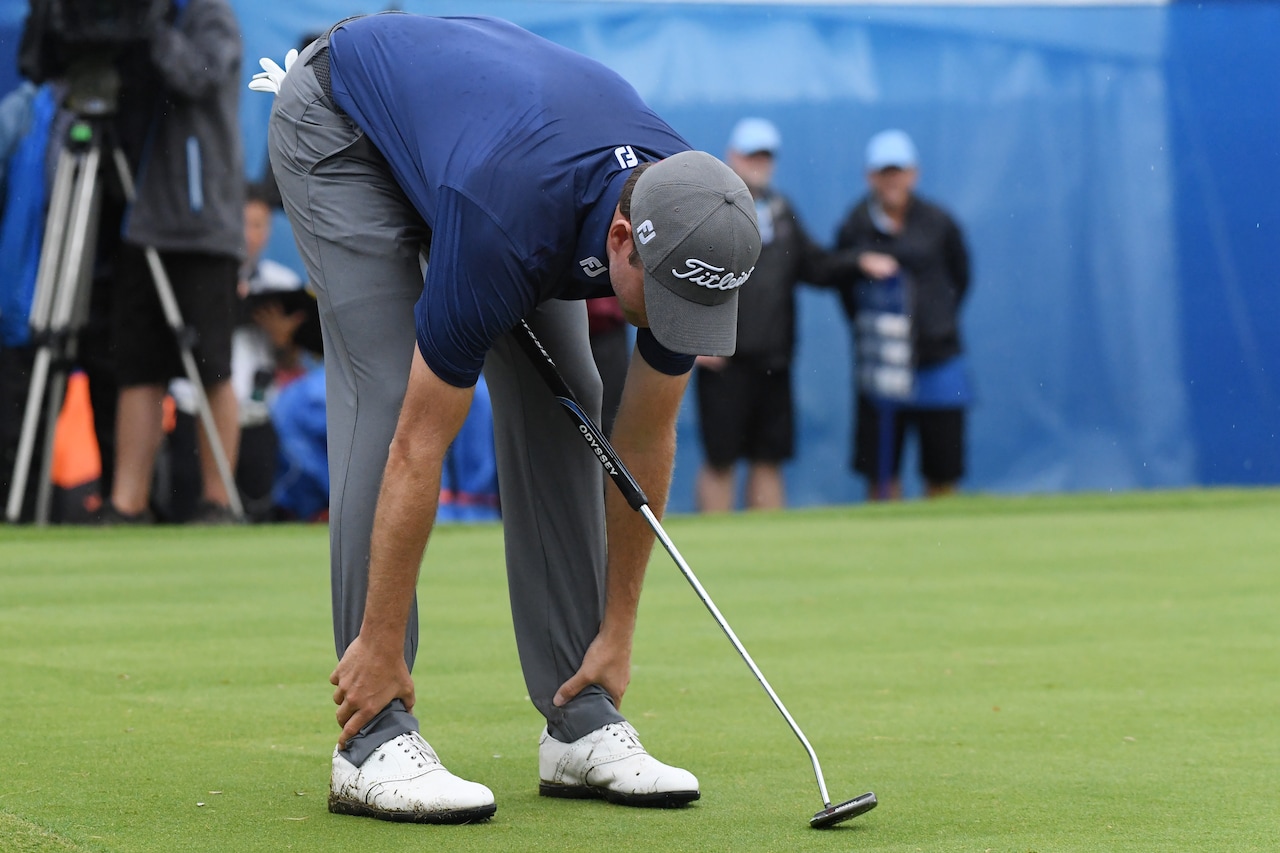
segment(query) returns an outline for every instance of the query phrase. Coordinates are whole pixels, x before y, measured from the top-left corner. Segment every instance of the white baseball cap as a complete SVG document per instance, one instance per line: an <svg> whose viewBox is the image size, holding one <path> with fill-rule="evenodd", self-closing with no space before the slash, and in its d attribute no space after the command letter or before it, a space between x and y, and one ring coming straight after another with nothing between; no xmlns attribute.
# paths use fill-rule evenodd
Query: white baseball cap
<svg viewBox="0 0 1280 853"><path fill-rule="evenodd" d="M754 117L740 119L732 130L728 147L739 154L748 155L759 153L767 153L776 156L781 147L781 136L777 127L767 119Z"/></svg>
<svg viewBox="0 0 1280 853"><path fill-rule="evenodd" d="M871 138L866 148L866 167L868 171L874 172L893 167L904 169L917 167L918 155L914 144L909 136L902 130L892 129L880 132Z"/></svg>

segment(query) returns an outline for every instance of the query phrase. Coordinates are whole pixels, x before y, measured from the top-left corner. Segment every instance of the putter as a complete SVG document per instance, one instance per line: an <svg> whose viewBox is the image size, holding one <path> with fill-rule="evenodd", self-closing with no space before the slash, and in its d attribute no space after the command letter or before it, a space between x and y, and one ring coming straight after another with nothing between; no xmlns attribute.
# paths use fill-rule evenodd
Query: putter
<svg viewBox="0 0 1280 853"><path fill-rule="evenodd" d="M828 828L872 810L879 802L872 791L838 804L832 805L816 753L795 721L692 571L649 507L647 497L599 428L581 407L560 374L553 360L527 323L523 321L514 331L519 343L553 394L572 420L607 474L617 486L632 509L641 513L686 579L779 711L808 754L824 805L809 821L811 828Z"/></svg>

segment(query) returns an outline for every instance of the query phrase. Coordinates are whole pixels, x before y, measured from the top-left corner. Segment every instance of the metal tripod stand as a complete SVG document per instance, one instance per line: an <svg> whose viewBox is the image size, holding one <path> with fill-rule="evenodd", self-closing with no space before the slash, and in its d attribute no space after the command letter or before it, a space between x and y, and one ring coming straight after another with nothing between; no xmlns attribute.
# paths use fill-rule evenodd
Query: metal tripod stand
<svg viewBox="0 0 1280 853"><path fill-rule="evenodd" d="M87 319L92 268L101 206L104 147L109 149L112 164L127 202L132 203L136 195L130 168L118 145L104 143L107 120L114 114L118 84L112 70L92 70L94 90L80 95L74 82L67 103L75 115L58 160L48 208L30 319L33 342L37 345L6 511L9 523L19 522L31 467L42 407L44 411L45 439L34 518L36 524L48 523L52 495L51 470L54 430L66 390L68 372L77 355L78 336ZM155 247L144 248L148 267L167 322L176 339L185 373L194 391L200 420L236 518L243 518L243 509L193 354L194 332L184 323L168 277Z"/></svg>

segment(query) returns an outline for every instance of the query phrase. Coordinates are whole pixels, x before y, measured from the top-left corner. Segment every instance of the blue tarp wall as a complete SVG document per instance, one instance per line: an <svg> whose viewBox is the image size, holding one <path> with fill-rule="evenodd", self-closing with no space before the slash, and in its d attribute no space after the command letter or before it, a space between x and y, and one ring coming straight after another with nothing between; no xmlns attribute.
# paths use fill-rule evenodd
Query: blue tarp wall
<svg viewBox="0 0 1280 853"><path fill-rule="evenodd" d="M750 113L778 122L785 138L776 183L793 197L812 235L825 242L864 188L860 154L869 135L890 125L908 130L922 151L921 192L951 207L966 229L976 277L963 322L978 397L971 416L969 490L1016 493L1280 482L1280 252L1280 2L1219 2L1102 6L922 6L503 2L404 2L410 12L500 15L613 66L695 146L720 154L733 121ZM848 329L834 295L806 290L800 297L800 348L796 365L799 453L787 470L791 501L798 506L858 500L864 492L847 468L851 413L851 352ZM234 0L245 34L246 82L261 55L280 56L301 37L350 14L383 8L360 0L263 3ZM685 405L671 509L689 510L700 453L693 406ZM246 91L242 109L249 167L256 176L264 167L267 100ZM297 260L285 234L274 246L286 260ZM11 8L0 19L6 29L21 22Z"/></svg>

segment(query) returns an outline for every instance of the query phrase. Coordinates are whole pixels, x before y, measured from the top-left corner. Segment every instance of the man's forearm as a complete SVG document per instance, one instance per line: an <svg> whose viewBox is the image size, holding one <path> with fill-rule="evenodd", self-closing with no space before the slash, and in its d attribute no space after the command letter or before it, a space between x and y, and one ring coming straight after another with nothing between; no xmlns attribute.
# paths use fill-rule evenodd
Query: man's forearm
<svg viewBox="0 0 1280 853"><path fill-rule="evenodd" d="M442 459L423 454L418 458L393 443L378 499L371 545L368 588L360 636L370 642L402 644L421 562L438 507Z"/></svg>
<svg viewBox="0 0 1280 853"><path fill-rule="evenodd" d="M437 378L429 369L415 349L409 384L390 449L376 508L371 545L368 588L360 636L366 641L395 643L397 648L403 641L421 561L437 512L443 459L469 410L473 389L451 387Z"/></svg>
<svg viewBox="0 0 1280 853"><path fill-rule="evenodd" d="M655 536L641 514L632 509L618 490L609 485L606 500L606 521L608 533L608 563L606 589L606 607L602 633L629 637L633 633L643 581ZM648 497L650 509L660 518L665 507L669 487L673 454L654 449L638 453L615 448Z"/></svg>
<svg viewBox="0 0 1280 853"><path fill-rule="evenodd" d="M667 502L675 451L675 419L688 377L667 377L657 373L635 353L610 442L648 497L650 510L660 518ZM601 632L607 636L629 640L634 628L643 581L654 539L653 532L641 514L631 509L619 490L610 486L606 493L606 520L608 535L608 567L605 616Z"/></svg>

